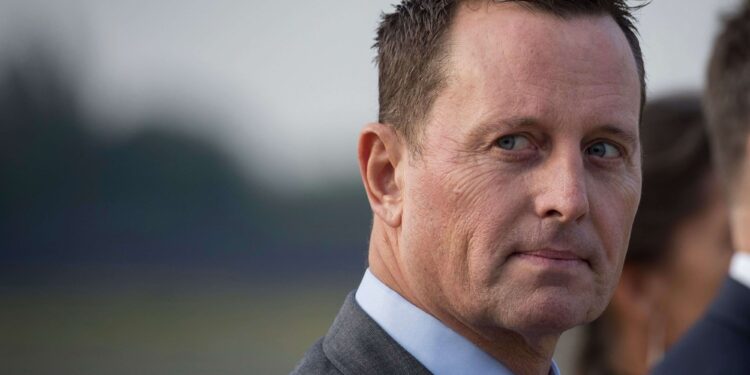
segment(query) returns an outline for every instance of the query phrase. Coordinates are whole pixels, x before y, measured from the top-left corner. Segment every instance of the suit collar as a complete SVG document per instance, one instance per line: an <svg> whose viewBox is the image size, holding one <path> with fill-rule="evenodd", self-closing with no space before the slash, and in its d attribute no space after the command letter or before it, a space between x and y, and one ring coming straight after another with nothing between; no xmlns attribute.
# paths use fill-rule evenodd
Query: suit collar
<svg viewBox="0 0 750 375"><path fill-rule="evenodd" d="M434 374L439 375L468 373L475 374L512 375L511 371L473 343L448 327L439 320L414 305L376 278L368 269L356 293L356 302L389 336ZM550 374L559 374L557 367L553 362Z"/></svg>
<svg viewBox="0 0 750 375"><path fill-rule="evenodd" d="M323 342L323 350L325 354L338 370L345 374L431 374L428 370L396 342L365 313L355 300L353 291L347 297L345 302L326 336Z"/></svg>

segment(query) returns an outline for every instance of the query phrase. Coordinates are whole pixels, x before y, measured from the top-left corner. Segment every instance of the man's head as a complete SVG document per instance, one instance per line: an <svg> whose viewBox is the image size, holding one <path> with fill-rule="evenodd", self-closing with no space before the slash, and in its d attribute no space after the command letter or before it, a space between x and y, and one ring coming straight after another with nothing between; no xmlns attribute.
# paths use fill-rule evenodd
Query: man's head
<svg viewBox="0 0 750 375"><path fill-rule="evenodd" d="M736 200L742 179L747 177L747 150L750 137L750 3L746 2L744 7L727 20L723 31L716 40L709 66L705 102L709 131L712 137L714 154L717 166L729 188L732 201Z"/></svg>
<svg viewBox="0 0 750 375"><path fill-rule="evenodd" d="M499 3L516 3L532 10L566 18L588 15L607 15L613 18L627 38L635 59L641 83L641 104L645 104L645 75L642 54L631 12L624 0L590 0L582 1L526 0L408 0L396 7L393 13L385 14L378 29L375 46L379 71L379 122L393 126L414 150L419 150L419 138L421 126L436 97L445 84L450 72L445 64L450 48L448 37L457 11L462 5L477 7L490 2Z"/></svg>
<svg viewBox="0 0 750 375"><path fill-rule="evenodd" d="M709 65L707 87L705 98L706 115L713 146L714 159L725 183L730 201L730 214L734 246L737 251L750 253L750 176L750 154L747 150L750 146L750 1L745 1L740 10L727 19L723 30L716 41Z"/></svg>
<svg viewBox="0 0 750 375"><path fill-rule="evenodd" d="M360 170L375 215L370 250L370 265L373 273L417 306L435 316L488 351L509 335L549 347L562 331L595 318L605 308L620 272L641 190L640 153L638 130L642 97L642 75L631 42L615 19L604 10L560 15L547 9L560 2L492 2L462 2L449 11L454 15L443 38L444 51L431 57L440 62L437 81L428 76L426 86L435 90L429 104L409 118L387 110L380 116L385 123L367 125L361 134L359 148ZM405 100L418 107L430 90L423 88L408 94L396 89L387 100ZM408 131L398 130L419 124L419 152L414 153ZM421 66L399 66L392 69L419 70ZM388 63L382 55L385 42L381 41L381 69ZM394 116L409 123L390 124ZM427 56L427 52L418 49L411 53ZM412 14L401 8L403 18Z"/></svg>

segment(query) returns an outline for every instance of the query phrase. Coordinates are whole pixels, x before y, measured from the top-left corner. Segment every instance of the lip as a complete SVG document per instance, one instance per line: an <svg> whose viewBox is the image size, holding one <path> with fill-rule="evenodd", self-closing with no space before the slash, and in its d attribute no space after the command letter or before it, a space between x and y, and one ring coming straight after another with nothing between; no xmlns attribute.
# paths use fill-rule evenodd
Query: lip
<svg viewBox="0 0 750 375"><path fill-rule="evenodd" d="M589 265L588 260L572 251L567 250L545 249L538 249L540 250L523 251L514 253L510 256L516 257L539 264L554 266L566 266Z"/></svg>

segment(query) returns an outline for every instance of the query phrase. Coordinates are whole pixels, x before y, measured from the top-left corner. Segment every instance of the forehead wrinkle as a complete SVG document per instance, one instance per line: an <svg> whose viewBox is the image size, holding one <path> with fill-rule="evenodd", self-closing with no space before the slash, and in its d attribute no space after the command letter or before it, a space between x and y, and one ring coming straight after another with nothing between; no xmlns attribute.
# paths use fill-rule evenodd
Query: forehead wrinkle
<svg viewBox="0 0 750 375"><path fill-rule="evenodd" d="M576 85L580 84L580 79L589 77L591 69L600 69L608 74L616 73L621 76L628 73L631 69L622 69L624 65L633 65L633 72L637 72L634 60L625 36L611 17L604 15L583 15L565 19L538 12L532 12L516 5L516 9L505 9L509 12L521 12L532 13L533 17L545 22L533 21L533 26L516 17L506 17L504 22L491 24L491 28L482 28L482 19L487 15L475 10L471 15L476 22L457 22L452 34L452 40L456 40L457 35L456 30L461 29L464 37L482 41L483 47L471 49L470 54L478 64L472 68L478 70L491 64L495 66L506 65L514 79L534 82L538 85L545 84L538 81L539 73L543 72L552 80L572 80L574 78L562 73L574 73L578 76L575 80ZM596 54L601 50L616 51L616 55L608 57L611 64L591 65L585 56ZM609 32L599 33L586 32L588 27L592 25L609 28ZM503 61L489 61L483 57L496 56L491 51L500 49ZM570 62L559 66L557 59L561 56ZM637 81L636 86L640 89L637 73L633 78ZM577 27L560 27L577 23ZM497 38L497 34L505 34L505 38ZM517 53L520 47L526 53ZM612 38L610 32L615 33L617 38ZM540 33L546 37L539 38Z"/></svg>
<svg viewBox="0 0 750 375"><path fill-rule="evenodd" d="M626 70L619 68L620 62L613 64L592 65L586 57L573 54L550 57L548 51L527 55L515 53L513 58L505 57L509 62L507 67L514 86L524 88L520 93L538 96L573 95L590 100L597 98L601 99L607 96L623 96L627 93L619 83L631 77L626 77ZM634 74L632 78L633 88L638 88L637 78ZM599 70L598 74L592 74L592 70ZM582 53L581 55L591 56L590 54ZM562 65L560 56L564 56ZM504 51L507 57L508 52Z"/></svg>
<svg viewBox="0 0 750 375"><path fill-rule="evenodd" d="M525 88L526 93L542 96L558 93L569 93L572 88L579 96L584 96L600 87L626 79L632 82L634 90L641 91L636 69L623 69L627 64L635 65L625 37L614 22L605 16L580 16L573 19L558 19L545 14L534 14L535 18L547 18L542 22L535 21L533 28L511 17L506 24L495 23L490 29L478 22L471 23L467 13L464 22L457 22L451 36L451 51L449 58L451 76L456 76L451 81L452 86L458 81L465 82L463 90L477 96L494 96L493 91L501 90L522 93L518 88ZM617 34L616 40L607 32L598 35L582 34L586 27L595 24L601 28L603 22L607 23L606 27ZM600 54L602 49L616 52L607 58L609 63L592 65L585 56ZM542 43L523 42L537 38L544 32L555 36L542 38ZM506 84L502 87L493 86L491 81L500 79ZM576 27L558 27L560 22L570 25L574 23L585 23ZM593 80L593 76L609 78L607 82ZM484 17L477 11L473 11L471 17ZM481 45L472 44L469 40L482 40ZM592 69L599 70L602 74L591 74ZM509 100L513 100L514 95L501 96ZM505 38L497 38L499 33L505 34ZM533 93L535 87L543 92ZM463 58L459 58L460 52L464 53ZM580 53L581 49L591 52Z"/></svg>

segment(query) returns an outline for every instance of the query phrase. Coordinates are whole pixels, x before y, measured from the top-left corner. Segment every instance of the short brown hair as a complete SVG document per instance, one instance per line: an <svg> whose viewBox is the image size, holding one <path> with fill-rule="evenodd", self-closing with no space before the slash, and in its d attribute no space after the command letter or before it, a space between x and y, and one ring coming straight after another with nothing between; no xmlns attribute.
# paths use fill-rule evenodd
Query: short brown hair
<svg viewBox="0 0 750 375"><path fill-rule="evenodd" d="M459 5L478 0L404 0L392 13L383 14L376 38L377 59L379 74L379 122L392 125L406 140L412 146L418 149L418 124L424 120L440 90L444 86L447 55L446 40L450 27ZM497 3L514 2L536 10L566 18L579 15L608 14L614 19L626 36L634 56L641 83L641 108L645 101L645 77L643 60L632 11L641 7L630 7L622 0L484 0Z"/></svg>
<svg viewBox="0 0 750 375"><path fill-rule="evenodd" d="M715 161L728 187L731 186L746 155L745 147L750 129L750 2L745 1L739 12L726 19L724 29L716 40L708 71L708 77L706 94L704 99L709 130L712 139Z"/></svg>

